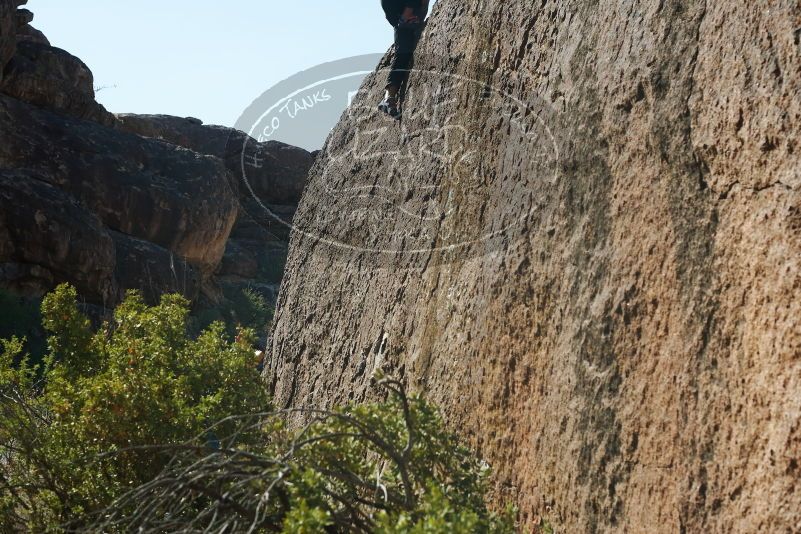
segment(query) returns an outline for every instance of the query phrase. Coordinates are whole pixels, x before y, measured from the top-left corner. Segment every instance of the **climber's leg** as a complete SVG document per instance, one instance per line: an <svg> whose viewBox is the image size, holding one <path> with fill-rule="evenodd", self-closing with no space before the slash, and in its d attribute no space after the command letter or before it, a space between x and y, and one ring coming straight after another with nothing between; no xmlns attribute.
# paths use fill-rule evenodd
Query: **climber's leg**
<svg viewBox="0 0 801 534"><path fill-rule="evenodd" d="M396 120L400 120L401 114L399 103L398 90L391 86L387 88L384 99L378 106L378 109Z"/></svg>
<svg viewBox="0 0 801 534"><path fill-rule="evenodd" d="M410 25L406 26L401 25L395 28L395 53L388 78L387 83L387 87L393 86L399 90L401 86L407 79L414 52L420 37L419 25L415 26Z"/></svg>
<svg viewBox="0 0 801 534"><path fill-rule="evenodd" d="M382 0L382 6L388 21L395 29L395 40L394 55L387 81L384 100L378 105L379 109L394 118L399 119L401 115L399 104L401 89L408 77L415 50L422 34L424 23L428 10L428 0L421 0L418 8L412 9L407 6L409 2L402 0Z"/></svg>
<svg viewBox="0 0 801 534"><path fill-rule="evenodd" d="M408 26L400 25L395 28L395 52L388 77L386 87L386 91L384 99L379 105L379 109L396 119L400 118L399 97L400 90L407 77L417 39L415 29Z"/></svg>
<svg viewBox="0 0 801 534"><path fill-rule="evenodd" d="M396 119L400 118L399 95L402 87L408 77L415 50L422 34L427 8L423 7L414 11L414 18L410 21L402 18L395 27L395 51L387 81L385 97L378 108ZM391 15L387 15L388 20ZM401 15L403 11L401 7Z"/></svg>

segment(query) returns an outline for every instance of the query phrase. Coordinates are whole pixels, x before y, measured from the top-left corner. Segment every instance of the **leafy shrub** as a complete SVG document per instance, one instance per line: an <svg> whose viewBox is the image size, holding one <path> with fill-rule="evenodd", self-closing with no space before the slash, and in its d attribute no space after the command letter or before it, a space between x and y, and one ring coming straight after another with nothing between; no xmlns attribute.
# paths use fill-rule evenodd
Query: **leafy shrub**
<svg viewBox="0 0 801 534"><path fill-rule="evenodd" d="M92 333L88 319L77 311L75 289L63 285L45 298L42 307L43 323L49 334L50 352L46 358L42 382L34 382L35 371L24 358L16 367L13 362L21 358L22 345L18 339L5 342L0 364L0 393L2 400L0 415L0 483L6 488L1 500L6 513L0 513L0 530L11 531L24 527L36 531L51 531L62 525L81 526L87 521L88 515L111 504L120 493L154 478L170 460L169 455L137 447L180 443L231 413L254 413L269 405L263 387L253 369L252 332L242 331L235 342L227 341L222 324L214 323L195 340L185 337L188 303L178 295L164 296L158 306L148 308L138 294L132 292L114 313L114 323Z"/></svg>
<svg viewBox="0 0 801 534"><path fill-rule="evenodd" d="M232 297L233 311L235 316L241 325L260 331L265 330L272 318L273 310L263 295L254 289L247 287L238 292Z"/></svg>
<svg viewBox="0 0 801 534"><path fill-rule="evenodd" d="M96 527L98 531L120 530L157 533L171 530L176 521L207 532L309 532L445 533L512 532L510 514L498 516L488 512L484 500L487 490L488 467L475 459L444 426L436 410L420 398L409 398L398 382L383 379L380 383L392 392L387 402L332 410L288 410L236 418L239 423L235 432L221 441L213 453L199 458L196 452L203 438L175 449L175 456L169 468L147 484L125 494ZM238 434L256 429L264 435L259 445L245 450L237 446ZM286 417L303 413L311 421L298 430L289 430Z"/></svg>
<svg viewBox="0 0 801 534"><path fill-rule="evenodd" d="M253 360L252 331L243 330L230 342L221 323L214 323L195 338L187 336L188 303L180 296L168 295L151 308L134 292L116 309L113 322L93 331L87 318L76 310L74 289L63 285L43 300L42 314L51 347L40 374L23 355L23 344L17 337L1 342L0 372L0 531L80 532L377 532L381 533L512 532L509 515L495 516L484 505L488 470L446 430L436 410L420 398L408 397L398 381L379 381L391 394L386 402L332 410L271 410ZM307 421L298 429L289 422Z"/></svg>

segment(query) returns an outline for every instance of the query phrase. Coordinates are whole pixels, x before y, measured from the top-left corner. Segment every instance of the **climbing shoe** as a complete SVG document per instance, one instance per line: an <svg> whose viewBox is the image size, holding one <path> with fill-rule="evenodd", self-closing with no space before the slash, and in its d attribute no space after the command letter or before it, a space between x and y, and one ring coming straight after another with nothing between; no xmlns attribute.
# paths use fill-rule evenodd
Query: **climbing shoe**
<svg viewBox="0 0 801 534"><path fill-rule="evenodd" d="M391 117L396 120L399 120L401 117L401 112L399 108L397 96L393 96L387 93L383 101L378 105L378 109Z"/></svg>

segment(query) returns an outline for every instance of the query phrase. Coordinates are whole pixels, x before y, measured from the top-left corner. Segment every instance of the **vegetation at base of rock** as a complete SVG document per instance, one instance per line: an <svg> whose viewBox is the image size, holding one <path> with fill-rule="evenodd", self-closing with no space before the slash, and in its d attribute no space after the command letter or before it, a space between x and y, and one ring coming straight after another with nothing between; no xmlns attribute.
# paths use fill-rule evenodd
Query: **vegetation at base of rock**
<svg viewBox="0 0 801 534"><path fill-rule="evenodd" d="M250 287L246 287L242 289L238 288L225 292L226 301L222 306L201 310L195 317L195 328L201 331L216 321L223 322L229 335L235 335L237 329L242 327L252 329L259 335L263 335L268 330L274 314L274 308L260 292Z"/></svg>
<svg viewBox="0 0 801 534"><path fill-rule="evenodd" d="M22 297L0 289L0 340L15 336L27 339L26 350L30 352L33 359L40 359L46 351L40 313L40 300L31 298Z"/></svg>
<svg viewBox="0 0 801 534"><path fill-rule="evenodd" d="M542 517L538 526L540 534L555 534L555 531L550 521Z"/></svg>
<svg viewBox="0 0 801 534"><path fill-rule="evenodd" d="M178 443L200 432L211 423L234 413L250 413L264 409L268 401L253 367L252 331L242 330L234 343L227 340L222 324L213 324L195 339L186 337L188 302L177 294L163 297L159 305L149 308L137 293L130 293L114 314L114 321L93 332L88 319L77 310L75 289L62 285L44 299L42 306L43 324L48 333L49 352L39 372L21 356L22 342L17 337L4 342L0 374L0 438L2 499L0 503L1 530L9 531L23 527L36 531L53 531L60 525L82 525L91 513L109 505L123 491L157 476L169 458L162 454L139 451L131 447ZM106 453L118 451L112 458Z"/></svg>
<svg viewBox="0 0 801 534"><path fill-rule="evenodd" d="M67 531L128 532L248 531L301 532L512 532L511 512L498 517L485 507L488 469L446 430L436 410L422 399L407 396L399 382L379 380L390 393L386 402L327 411L272 411L253 362L252 331L241 328L232 341L221 323L213 323L196 337L188 336L188 302L178 295L167 295L151 308L133 291L115 311L113 321L94 330L76 305L76 290L65 284L46 297L42 305L42 322L48 333L49 352L39 370L24 354L23 340L16 337L2 341L0 360L0 531L62 532ZM286 422L300 415L309 422L298 430Z"/></svg>

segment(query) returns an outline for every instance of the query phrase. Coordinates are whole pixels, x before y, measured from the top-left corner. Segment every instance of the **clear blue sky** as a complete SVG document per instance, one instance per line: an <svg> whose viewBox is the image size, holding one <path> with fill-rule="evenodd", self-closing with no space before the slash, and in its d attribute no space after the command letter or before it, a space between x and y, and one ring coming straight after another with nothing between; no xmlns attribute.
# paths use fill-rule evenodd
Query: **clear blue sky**
<svg viewBox="0 0 801 534"><path fill-rule="evenodd" d="M96 87L107 87L98 93L98 100L113 112L158 113L197 117L208 123L233 125L243 110L269 87L297 72L324 62L361 54L383 52L392 44L392 30L383 17L379 0L338 0L334 2L317 0L242 0L235 2L204 0L69 0L30 0L27 6L36 15L33 25L45 33L53 45L64 49L81 58L94 72Z"/></svg>

